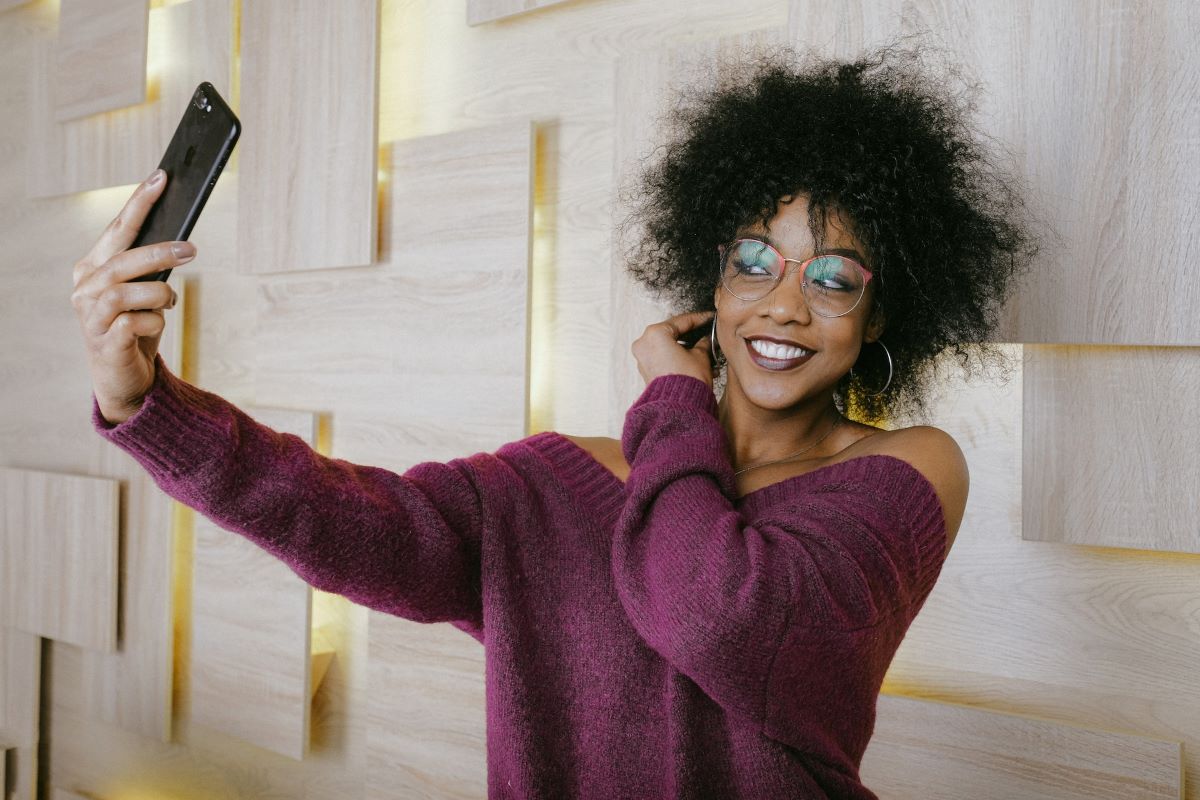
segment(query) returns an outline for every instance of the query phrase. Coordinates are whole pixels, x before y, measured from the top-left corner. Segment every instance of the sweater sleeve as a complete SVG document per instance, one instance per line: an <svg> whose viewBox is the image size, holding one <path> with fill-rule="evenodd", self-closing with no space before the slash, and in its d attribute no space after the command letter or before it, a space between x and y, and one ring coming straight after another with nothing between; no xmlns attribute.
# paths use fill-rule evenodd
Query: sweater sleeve
<svg viewBox="0 0 1200 800"><path fill-rule="evenodd" d="M802 749L827 749L804 738L839 715L871 715L886 665L940 568L941 509L931 485L910 464L886 455L859 459L853 468L799 484L749 520L735 507L736 487L713 392L706 383L690 376L667 375L654 378L626 416L621 446L631 467L613 545L613 571L619 597L634 628L651 647L726 709L761 721L765 733ZM855 683L839 689L839 680Z"/></svg>
<svg viewBox="0 0 1200 800"><path fill-rule="evenodd" d="M155 382L137 413L116 426L105 420L93 395L93 426L100 435L129 453L165 492L226 529L241 534L280 559L311 586L343 595L359 604L419 622L448 621L482 642L481 565L481 526L485 517L483 495L473 461L494 457L482 454L445 463L421 463L402 474L324 457L295 435L280 433L257 422L225 399L181 381L157 356Z"/></svg>

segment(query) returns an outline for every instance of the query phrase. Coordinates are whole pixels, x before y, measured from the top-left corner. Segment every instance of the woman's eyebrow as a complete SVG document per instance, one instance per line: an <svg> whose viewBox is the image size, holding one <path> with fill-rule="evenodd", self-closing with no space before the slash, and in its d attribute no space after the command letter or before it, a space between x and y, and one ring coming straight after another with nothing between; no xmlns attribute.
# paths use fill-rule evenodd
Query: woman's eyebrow
<svg viewBox="0 0 1200 800"><path fill-rule="evenodd" d="M856 250L851 248L825 248L816 253L816 255L837 255L849 257L864 265L866 264L866 260L863 255ZM761 241L779 250L780 246L768 234L761 232L747 232L738 234L738 238L748 238Z"/></svg>

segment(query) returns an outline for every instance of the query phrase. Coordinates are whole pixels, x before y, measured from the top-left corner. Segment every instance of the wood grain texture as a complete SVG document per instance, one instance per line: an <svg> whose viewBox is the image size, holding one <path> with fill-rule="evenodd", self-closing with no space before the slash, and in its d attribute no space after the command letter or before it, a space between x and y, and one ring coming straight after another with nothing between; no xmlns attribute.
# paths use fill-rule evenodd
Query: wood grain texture
<svg viewBox="0 0 1200 800"><path fill-rule="evenodd" d="M162 493L141 467L125 452L96 436L93 442L91 469L98 474L119 476L122 480L120 651L107 654L85 649L79 656L79 706L72 707L106 724L123 727L151 740L168 741L171 733L174 642L174 572L179 533L174 524L175 502ZM186 283L177 282L173 285L180 298L176 308L169 313L158 351L169 368L181 375L188 292Z"/></svg>
<svg viewBox="0 0 1200 800"><path fill-rule="evenodd" d="M7 777L8 784L0 777L0 787L12 785L11 800L36 800L38 784L37 760L40 740L40 714L42 655L42 641L38 636L0 625L0 776L4 773L5 747L12 767Z"/></svg>
<svg viewBox="0 0 1200 800"><path fill-rule="evenodd" d="M148 0L61 0L58 37L55 49L55 120L61 122L142 103L147 99L146 83L148 18Z"/></svg>
<svg viewBox="0 0 1200 800"><path fill-rule="evenodd" d="M311 3L298 5L288 0L263 0L243 5L241 24L242 157L239 204L260 211L238 216L238 253L241 269L252 274L366 265L374 260L376 243L377 63L379 10L377 0L347 4Z"/></svg>
<svg viewBox="0 0 1200 800"><path fill-rule="evenodd" d="M660 48L626 56L616 62L616 76L615 187L632 189L639 171L666 136L661 126L669 124L668 103L679 89L710 77L710 65L738 55L766 49L784 42L785 32L781 27L707 40L665 50ZM628 265L635 257L639 228L619 226L632 210L619 204L613 217L618 233L613 251L609 304L613 312L611 356L614 365L609 408L609 435L619 439L626 411L647 386L629 349L647 326L691 309L674 309L664 300L657 299L629 275Z"/></svg>
<svg viewBox="0 0 1200 800"><path fill-rule="evenodd" d="M260 291L254 340L258 343L258 396L262 404L300 404L333 412L332 448L338 457L401 469L423 460L448 459L502 444L523 432L527 398L526 366L532 151L531 127L528 121L397 142L391 148L381 264L368 270L263 281ZM458 225L463 218L472 220L469 229Z"/></svg>
<svg viewBox="0 0 1200 800"><path fill-rule="evenodd" d="M816 0L790 0L792 40L844 58L896 36L926 31L986 87L979 105L981 127L1006 145L1015 158L1000 157L1026 183L1034 203L1033 214L1053 233L1005 310L995 340L1037 343L1150 344L1190 345L1200 343L1200 317L1194 313L1200 292L1190 270L1200 252L1200 211L1191 198L1200 170L1200 53L1194 46L1195 31L1200 29L1200 5L1188 0L1149 3L1138 0L1022 0L1012 3L972 3L965 0L898 0L827 3Z"/></svg>
<svg viewBox="0 0 1200 800"><path fill-rule="evenodd" d="M483 652L476 642L447 624L424 625L377 612L371 612L368 655L371 702L368 717L368 775L366 796L380 800L434 797L450 800L473 800L487 795L485 692Z"/></svg>
<svg viewBox="0 0 1200 800"><path fill-rule="evenodd" d="M5 592L0 600L0 623L44 637L110 653L117 647L118 514L119 486L115 480L0 467L0 584Z"/></svg>
<svg viewBox="0 0 1200 800"><path fill-rule="evenodd" d="M147 70L157 83L157 99L140 105L60 123L54 119L58 105L53 37L37 32L31 45L31 67L27 77L29 97L26 186L29 197L45 197L140 182L156 167L197 84L207 79L227 100L231 98L233 18L231 0L194 0L186 3L151 9L148 16Z"/></svg>
<svg viewBox="0 0 1200 800"><path fill-rule="evenodd" d="M192 719L200 724L294 759L303 759L308 752L311 693L310 664L312 589L282 562L235 534L196 514L193 567L192 632L190 684ZM312 447L316 447L316 418L312 413L283 409L247 408L247 413L268 427L300 438Z"/></svg>
<svg viewBox="0 0 1200 800"><path fill-rule="evenodd" d="M41 662L41 641L38 636L5 626L0 626L0 743L9 746L23 746L34 745L38 742Z"/></svg>
<svg viewBox="0 0 1200 800"><path fill-rule="evenodd" d="M861 773L865 784L893 800L957 800L966 796L983 800L1013 800L1020 797L1041 800L1125 800L1131 797L1183 800L1182 745L1178 742L1062 724L1052 720L1002 713L961 705L883 694L879 698L875 731L863 759Z"/></svg>
<svg viewBox="0 0 1200 800"><path fill-rule="evenodd" d="M1200 350L1193 348L1149 348L1046 345L1025 348L1024 382L1023 513L1022 534L1026 539L1200 554L1200 465L1195 456L1200 447L1200 430L1192 421L1196 396L1200 393Z"/></svg>
<svg viewBox="0 0 1200 800"><path fill-rule="evenodd" d="M569 0L467 0L467 21L469 25L477 25L511 17L528 12L562 4Z"/></svg>
<svg viewBox="0 0 1200 800"><path fill-rule="evenodd" d="M1015 368L1005 381L999 375L967 381L948 368L937 379L932 423L952 434L962 447L970 468L971 489L963 524L937 584L906 636L888 672L884 691L1058 720L1070 724L1183 742L1187 798L1195 796L1200 706L1194 678L1200 651L1193 610L1200 603L1199 560L1192 556L1033 542L1022 539L1022 347L1012 347ZM886 786L876 786L881 797L888 796Z"/></svg>

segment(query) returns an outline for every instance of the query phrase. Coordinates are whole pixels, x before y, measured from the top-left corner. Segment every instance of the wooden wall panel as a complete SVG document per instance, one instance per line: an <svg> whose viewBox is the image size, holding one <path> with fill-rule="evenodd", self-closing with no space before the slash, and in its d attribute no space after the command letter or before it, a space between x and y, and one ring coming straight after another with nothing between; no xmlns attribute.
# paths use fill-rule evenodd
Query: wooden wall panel
<svg viewBox="0 0 1200 800"><path fill-rule="evenodd" d="M6 11L24 4L30 0L0 0L0 12Z"/></svg>
<svg viewBox="0 0 1200 800"><path fill-rule="evenodd" d="M56 120L60 122L143 103L146 99L148 0L61 0L58 38L55 49Z"/></svg>
<svg viewBox="0 0 1200 800"><path fill-rule="evenodd" d="M154 76L156 88L154 102L56 125L53 112L57 104L53 59L54 40L47 40L37 48L37 67L31 72L30 163L28 190L32 196L44 196L136 182L145 177L165 147L197 82L208 79L228 96L232 23L229 0L203 0L180 6L153 9L149 15L149 72Z"/></svg>
<svg viewBox="0 0 1200 800"><path fill-rule="evenodd" d="M1193 348L1146 348L1067 346L1032 346L1025 349L1024 406L1023 536L1027 539L1200 554L1200 460L1200 428L1193 422L1195 399L1200 392L1200 350Z"/></svg>
<svg viewBox="0 0 1200 800"><path fill-rule="evenodd" d="M485 677L482 647L458 630L446 624L425 625L377 612L371 612L368 653L370 705L368 715L368 764L366 796L378 800L407 800L418 796L465 800L487 796L486 751Z"/></svg>
<svg viewBox="0 0 1200 800"><path fill-rule="evenodd" d="M467 21L469 25L477 25L564 3L568 0L467 0Z"/></svg>
<svg viewBox="0 0 1200 800"><path fill-rule="evenodd" d="M883 694L879 698L875 731L864 757L861 770L865 785L890 800L1012 800L1020 797L1041 800L1126 800L1131 797L1183 800L1182 748L1179 742L1061 724L1053 720L999 713L979 708Z"/></svg>
<svg viewBox="0 0 1200 800"><path fill-rule="evenodd" d="M258 345L258 393L260 404L299 404L333 412L332 451L339 457L398 469L426 460L448 459L502 444L523 431L527 400L526 366L532 150L532 129L528 121L397 142L391 148L381 266L362 271L269 280L262 283L254 338ZM468 230L458 223L471 219Z"/></svg>
<svg viewBox="0 0 1200 800"><path fill-rule="evenodd" d="M0 586L4 586L0 606L0 622L27 632L97 650L112 651L117 647L118 511L118 482L111 480L0 467Z"/></svg>
<svg viewBox="0 0 1200 800"><path fill-rule="evenodd" d="M13 745L33 745L38 741L40 680L41 668L41 642L39 636L0 625L0 744Z"/></svg>
<svg viewBox="0 0 1200 800"><path fill-rule="evenodd" d="M96 473L122 477L122 528L120 615L121 622L120 651L109 654L84 649L78 661L79 671L69 672L78 682L78 704L70 708L110 725L122 727L148 738L166 742L171 734L174 639L174 571L179 532L174 517L181 507L160 491L151 478L124 451L94 436L91 469ZM174 374L182 374L183 345L188 303L188 284L173 279L173 287L180 297L177 306L166 314L166 324L158 350Z"/></svg>
<svg viewBox="0 0 1200 800"><path fill-rule="evenodd" d="M242 153L239 205L257 212L238 216L238 256L243 272L260 273L365 265L374 261L376 240L376 153L377 61L379 10L377 0L347 4L318 3L297 5L289 0L261 0L243 5L241 24L241 118L244 128L239 147Z"/></svg>
<svg viewBox="0 0 1200 800"><path fill-rule="evenodd" d="M13 767L6 779L11 782L13 800L36 800L40 733L40 713L42 657L42 642L40 637L0 625L0 762L5 760L5 747ZM5 779L0 777L0 787L6 786ZM5 771L0 763L0 776Z"/></svg>
<svg viewBox="0 0 1200 800"><path fill-rule="evenodd" d="M202 516L196 515L193 578L191 666L190 682L192 719L200 724L295 759L302 759L308 752L311 696L310 664L312 589L283 563L236 534L224 530ZM294 434L315 448L317 421L312 413L282 409L246 408L256 420L280 432Z"/></svg>
<svg viewBox="0 0 1200 800"><path fill-rule="evenodd" d="M1191 133L1200 125L1200 102L1179 88L1200 84L1200 54L1194 46L1194 31L1200 28L1200 6L1190 0L1147 3L1134 0L1021 0L1015 3L927 0L827 3L816 0L791 0L791 30L794 41L845 57L891 37L927 29L985 84L980 104L982 127L1010 147L1035 202L1034 216L1054 230L1028 279L1010 303L996 340L1047 343L1200 344L1200 317L1193 312L1200 295L1190 269L1199 254L1192 189L1200 177L1200 140Z"/></svg>
<svg viewBox="0 0 1200 800"><path fill-rule="evenodd" d="M636 175L664 136L657 126L665 119L666 105L673 92L704 74L704 65L712 61L759 49L766 49L784 42L785 32L781 27L702 41L670 49L659 48L625 56L617 61L615 88L616 98L614 186L632 188ZM627 266L631 246L636 242L637 229L630 229L614 244L609 301L614 316L611 331L611 356L614 367L609 408L609 435L619 439L626 411L641 394L646 385L630 352L630 347L648 325L689 309L673 309L655 298L628 275ZM619 226L630 210L618 203L613 224Z"/></svg>
<svg viewBox="0 0 1200 800"><path fill-rule="evenodd" d="M197 84L207 79L223 96L230 100L233 26L232 0L192 0L186 3L151 9L148 18L148 69L158 84L157 100L141 105L61 123L54 121L57 105L53 37L37 34L31 44L32 67L28 73L29 105L26 180L29 197L45 197L140 182L156 167Z"/></svg>

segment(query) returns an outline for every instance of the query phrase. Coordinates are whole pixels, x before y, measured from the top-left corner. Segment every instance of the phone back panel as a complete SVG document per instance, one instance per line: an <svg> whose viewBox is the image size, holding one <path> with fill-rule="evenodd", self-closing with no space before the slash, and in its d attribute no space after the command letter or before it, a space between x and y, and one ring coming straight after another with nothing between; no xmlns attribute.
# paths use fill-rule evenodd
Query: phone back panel
<svg viewBox="0 0 1200 800"><path fill-rule="evenodd" d="M131 248L164 241L187 240L240 134L240 122L210 83L204 82L197 87L159 165L167 175L167 184L162 194L153 206ZM139 277L143 281L166 280L171 270Z"/></svg>

